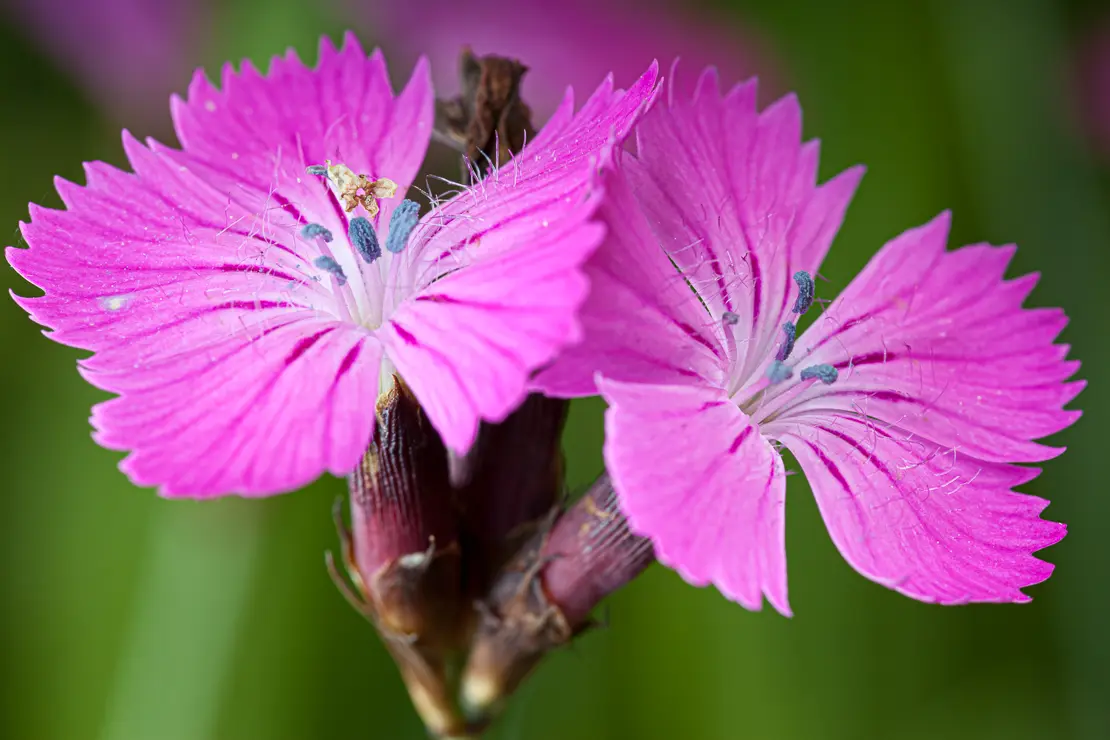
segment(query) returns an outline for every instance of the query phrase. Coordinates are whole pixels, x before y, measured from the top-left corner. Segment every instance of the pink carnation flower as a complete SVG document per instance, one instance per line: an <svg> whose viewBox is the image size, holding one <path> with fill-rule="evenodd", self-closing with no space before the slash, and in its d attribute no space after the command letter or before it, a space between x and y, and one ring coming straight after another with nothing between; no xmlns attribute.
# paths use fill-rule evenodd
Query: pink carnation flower
<svg viewBox="0 0 1110 740"><path fill-rule="evenodd" d="M1028 601L1020 589L1048 578L1053 567L1030 554L1062 539L1065 526L1038 518L1048 501L1011 490L1039 473L1011 463L1046 460L1061 451L1031 441L1071 425L1080 412L1062 410L1084 385L1065 382L1079 367L1054 340L1067 321L1059 309L1022 309L1037 277L1002 278L1015 247L970 246L947 252L948 214L890 241L803 334L796 324L813 304L816 275L863 172L857 167L817 186L818 143L801 143L801 113L795 97L786 97L759 114L752 83L720 95L713 71L704 73L693 97L656 106L637 127L637 154L608 176L605 217L610 237L587 265L593 289L582 313L586 339L537 379L549 391L566 396L594 393L594 370L607 403L605 457L620 501L634 531L652 538L659 559L695 585L711 584L749 609L761 609L763 596L788 616L784 534L785 469L779 448L789 448L805 472L835 545L857 571L877 582L920 600L943 603Z"/></svg>
<svg viewBox="0 0 1110 740"><path fill-rule="evenodd" d="M580 334L574 315L588 288L580 266L601 241L604 229L593 218L599 201L598 170L653 96L656 74L654 66L625 94L604 83L575 115L570 94L548 125L512 163L417 220L417 204L401 200L423 160L432 130L433 97L427 64L421 61L401 94L393 94L380 53L368 57L350 35L340 51L324 39L317 68L308 70L292 52L274 60L266 77L246 62L239 73L225 67L221 91L197 73L185 100L173 99L172 112L182 150L123 136L134 175L97 162L86 166L87 186L56 181L66 211L31 206L31 222L21 225L29 250L8 248L7 259L46 295L16 300L61 343L95 352L80 365L90 383L120 395L94 408L95 439L105 447L132 451L120 466L136 484L156 486L167 496L264 495L300 487L326 471L342 476L354 469L372 437L374 401L394 370L406 381L449 448L462 453L472 443L480 420L500 421L526 396L529 375Z"/></svg>

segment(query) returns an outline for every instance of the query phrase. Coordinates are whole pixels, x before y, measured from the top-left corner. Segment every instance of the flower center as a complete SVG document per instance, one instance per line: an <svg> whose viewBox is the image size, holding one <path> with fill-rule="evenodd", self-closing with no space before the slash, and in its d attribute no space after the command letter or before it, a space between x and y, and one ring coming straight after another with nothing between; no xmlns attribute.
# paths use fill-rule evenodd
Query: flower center
<svg viewBox="0 0 1110 740"><path fill-rule="evenodd" d="M390 258L383 259L382 245L375 223L381 210L379 200L395 197L398 185L389 178L372 179L364 174L357 174L347 165L326 160L326 165L307 166L306 173L324 178L331 198L336 206L336 214L344 223L346 240L337 239L330 229L320 223L310 223L301 228L301 237L314 243L319 254L311 263L320 272L317 278L330 284L334 312L339 319L357 324L371 330L377 329L383 322L385 288L389 279ZM419 204L405 199L392 209L385 240L385 252L391 255L401 254L419 219Z"/></svg>
<svg viewBox="0 0 1110 740"><path fill-rule="evenodd" d="M791 382L800 363L790 361L797 334L797 320L809 310L815 298L815 284L812 276L804 271L797 271L792 277L798 288L798 295L791 310L796 318L781 325L781 338L773 359L768 362L761 377L744 377L741 372L743 363L738 351L735 329L739 322L739 315L726 311L722 317L722 326L732 369L727 391L736 404L758 424L774 419L787 403L813 385L815 380L828 386L838 379L838 370L831 365L821 364L804 367L797 374L797 381Z"/></svg>

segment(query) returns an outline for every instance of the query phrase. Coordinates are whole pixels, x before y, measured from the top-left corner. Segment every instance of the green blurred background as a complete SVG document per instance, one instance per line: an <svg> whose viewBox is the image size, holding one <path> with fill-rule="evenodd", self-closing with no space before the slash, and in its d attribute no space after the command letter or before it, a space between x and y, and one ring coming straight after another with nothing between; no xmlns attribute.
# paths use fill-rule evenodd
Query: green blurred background
<svg viewBox="0 0 1110 740"><path fill-rule="evenodd" d="M1110 268L1110 157L1099 157L1081 135L1073 73L1079 46L1103 16L1098 3L1003 0L892 3L759 0L682 8L681 13L714 12L716 31L758 40L761 55L746 68L801 94L808 135L823 139L823 177L860 161L870 168L826 267L826 298L843 286L885 240L951 206L955 241L1019 242L1014 272L1044 271L1032 303L1064 306L1073 319L1065 335L1091 384L1075 404L1086 416L1056 441L1071 448L1026 489L1053 500L1047 515L1069 523L1069 537L1044 554L1059 567L1029 605L944 608L912 601L858 577L836 554L800 476L791 478L787 537L793 619L746 611L709 590L692 588L658 566L609 601L610 625L549 659L520 692L492 738L1110 738L1110 498L1102 475L1110 380L1105 332ZM423 738L398 677L370 627L341 600L324 571L323 552L336 544L328 511L344 484L328 478L299 493L262 501L169 502L131 486L115 467L118 457L89 440L88 408L104 396L78 378L77 352L44 340L22 311L9 302L0 311L0 482L0 737L51 740ZM188 83L185 71L149 105L114 109L104 96L90 95L14 12L0 14L0 226L14 245L29 201L55 205L53 174L81 181L81 160L121 161L118 128L169 136L166 97ZM313 60L317 35L354 26L368 45L398 43L351 7L276 0L211 3L195 22L185 68L249 56L259 62L291 45ZM585 402L575 408L567 445L572 483L581 486L600 471L600 404ZM3 284L25 294L33 292L3 263ZM419 24L405 43L421 42Z"/></svg>

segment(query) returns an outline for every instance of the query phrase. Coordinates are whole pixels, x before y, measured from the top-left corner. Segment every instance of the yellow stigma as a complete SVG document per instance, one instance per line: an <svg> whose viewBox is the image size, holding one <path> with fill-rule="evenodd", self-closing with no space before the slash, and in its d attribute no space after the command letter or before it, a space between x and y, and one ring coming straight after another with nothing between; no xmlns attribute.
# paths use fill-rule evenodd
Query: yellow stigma
<svg viewBox="0 0 1110 740"><path fill-rule="evenodd" d="M395 182L387 178L372 180L365 174L355 174L347 165L340 163L333 165L330 160L326 160L328 182L347 213L352 213L361 204L371 219L380 211L377 201L382 198L391 198L395 196L398 187Z"/></svg>

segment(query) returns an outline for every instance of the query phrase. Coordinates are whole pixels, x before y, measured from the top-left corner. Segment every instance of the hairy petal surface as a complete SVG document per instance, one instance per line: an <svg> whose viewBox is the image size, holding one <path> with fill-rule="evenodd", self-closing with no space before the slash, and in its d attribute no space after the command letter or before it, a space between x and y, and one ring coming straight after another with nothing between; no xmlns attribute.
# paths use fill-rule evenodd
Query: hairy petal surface
<svg viewBox="0 0 1110 740"><path fill-rule="evenodd" d="M745 415L720 392L704 388L626 383L601 379L598 386L610 406L606 416L605 459L621 504L633 531L652 539L659 561L675 569L691 584L702 586L712 583L727 597L750 609L761 609L764 594L779 612L790 615L787 594L784 533L785 521L785 476L782 459Z"/></svg>
<svg viewBox="0 0 1110 740"><path fill-rule="evenodd" d="M583 329L583 340L567 348L553 364L536 374L535 385L546 393L564 397L588 396L596 393L594 376L597 371L609 379L656 384L698 384L722 387L726 376L728 359L719 330L662 249L654 248L655 238L632 191L622 165L605 173L606 199L599 213L607 229L607 239L585 266L591 290L579 314Z"/></svg>
<svg viewBox="0 0 1110 740"><path fill-rule="evenodd" d="M223 92L197 78L187 102L174 105L183 152L123 137L134 175L97 162L86 166L87 186L57 181L65 211L31 207L32 222L21 225L29 249L7 249L8 261L46 295L16 300L60 342L95 352L81 366L89 381L121 396L95 409L93 420L101 444L133 452L121 465L134 481L173 496L264 495L298 488L326 471L342 475L353 469L369 441L381 358L381 344L360 320L372 300L346 237L345 219L320 180L304 175L305 158L330 156L322 147L334 145L370 166L387 166L410 179L426 146L431 117L431 94L425 69L395 101L378 57L367 59L350 37L341 53L324 43L319 69L311 72L293 58L276 61L267 79L247 68L240 76L228 71ZM305 223L323 223L333 234L333 242L301 235ZM325 255L339 263L343 278L321 265Z"/></svg>
<svg viewBox="0 0 1110 740"><path fill-rule="evenodd" d="M835 545L854 568L869 578L916 599L947 604L974 602L1028 602L1020 588L1042 582L1054 568L1031 554L1060 540L1066 534L1066 526L1039 518L1048 501L1014 492L1012 488L1034 478L1039 470L983 461L917 437L903 428L878 426L861 419L829 414L813 414L781 437L803 466Z"/></svg>
<svg viewBox="0 0 1110 740"><path fill-rule="evenodd" d="M595 370L612 379L653 383L742 385L771 360L798 291L792 277L797 270L815 273L838 229L863 171L855 167L822 186L816 186L817 145L801 143L801 113L794 97L785 98L760 114L755 107L755 83L741 85L722 96L713 70L702 74L694 96L655 105L636 129L637 155L627 155L606 184L607 202L600 213L609 227L608 238L587 265L593 290L582 311L585 341L565 353L536 380L545 391L563 396L590 395ZM735 314L728 328L721 324L726 314Z"/></svg>
<svg viewBox="0 0 1110 740"><path fill-rule="evenodd" d="M365 451L373 431L374 417L368 410L378 391L381 345L363 332L338 322L308 320L262 330L258 338L229 340L206 362L194 357L153 366L159 373L157 384L133 374L84 370L83 375L97 386L121 392L122 396L94 407L92 419L98 443L110 448L135 450L120 466L137 485L160 485L163 495L207 496L231 491L253 496L277 493L303 486L327 471L339 476L349 473Z"/></svg>
<svg viewBox="0 0 1110 740"><path fill-rule="evenodd" d="M320 179L306 176L303 168L330 159L372 177L385 176L399 183L401 195L421 166L431 135L433 95L426 61L419 61L411 81L400 95L394 95L383 57L378 49L368 58L354 35L347 33L342 48L337 50L326 36L320 40L318 66L307 68L293 50L273 59L265 76L246 60L238 73L231 64L224 66L220 90L210 83L202 70L196 71L185 100L174 96L171 105L175 127L184 149L195 159L225 174L228 186L290 189L290 201L308 197L296 191L308 188L314 194L327 192Z"/></svg>
<svg viewBox="0 0 1110 740"><path fill-rule="evenodd" d="M615 91L609 79L574 116L572 97L532 143L488 177L426 215L391 270L390 319L380 332L391 358L449 447L460 454L472 444L480 420L500 421L524 398L532 372L553 359L561 348L582 338L575 316L588 290L582 266L605 235L595 216L603 195L602 170L610 165L614 152L655 96L657 71L654 65L628 91Z"/></svg>
<svg viewBox="0 0 1110 740"><path fill-rule="evenodd" d="M781 413L781 421L767 427L772 435L814 409L864 417L904 429L916 438L956 450L958 454L993 462L1043 461L1061 451L1031 441L1056 432L1072 424L1080 413L1062 409L1082 390L1083 382L1067 383L1079 364L1065 359L1067 347L1052 344L1067 322L1060 309L1022 309L1022 304L1034 285L1035 275L1005 281L1002 276L1015 248L973 245L949 252L945 248L950 217L944 214L928 224L908 231L886 245L798 341L794 356L799 365L828 364L838 369L838 380L830 386L814 384Z"/></svg>
<svg viewBox="0 0 1110 740"><path fill-rule="evenodd" d="M741 84L722 97L712 68L703 73L694 96L657 107L636 130L640 166L628 168L634 189L662 248L689 281L715 321L728 311L739 316L741 360L735 363L737 377L748 378L769 361L798 292L791 275L797 271L816 273L842 220L863 171L854 167L821 187L816 186L818 143L801 143L801 111L795 96L786 96L761 113L756 111L756 83Z"/></svg>
<svg viewBox="0 0 1110 740"><path fill-rule="evenodd" d="M226 200L246 200L275 219L288 221L292 229L315 223L326 228L335 238L331 255L342 269L358 313L374 325L380 324L386 279L393 256L387 253L374 265L367 265L347 237L351 217L368 215L360 210L348 214L338 205L324 177L305 174L305 168L332 161L373 179L385 176L398 184L396 195L379 201L380 211L372 220L381 244L387 243L391 213L403 199L421 164L430 141L434 115L434 97L427 63L421 59L402 93L394 95L380 50L367 57L356 38L348 32L338 51L327 37L321 38L317 68L307 68L293 51L272 60L268 74L264 76L247 60L238 72L229 64L224 67L221 90L212 85L201 70L196 73L185 100L175 97L171 102L175 128L188 156L163 148L158 151L181 162L223 193ZM310 241L311 258L323 256Z"/></svg>
<svg viewBox="0 0 1110 740"><path fill-rule="evenodd" d="M449 275L402 304L379 333L390 359L411 388L448 448L462 454L473 442L480 420L502 421L526 396L530 371L550 360L558 348L577 339L579 330L573 309L584 299L588 286L579 268L583 257L567 246L595 241L601 237L602 226L575 218L543 232L524 248L488 261L480 261Z"/></svg>

